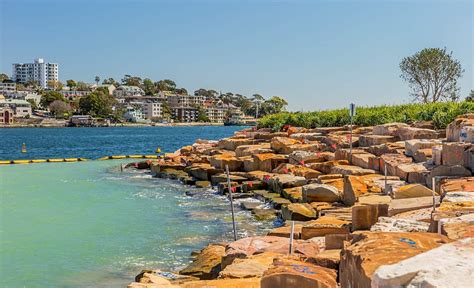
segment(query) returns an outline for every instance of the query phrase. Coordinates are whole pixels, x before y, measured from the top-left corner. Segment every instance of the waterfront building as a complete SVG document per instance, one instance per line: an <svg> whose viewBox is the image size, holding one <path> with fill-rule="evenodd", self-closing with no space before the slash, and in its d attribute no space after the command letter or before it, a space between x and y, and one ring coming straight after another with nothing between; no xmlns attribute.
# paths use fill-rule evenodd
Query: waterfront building
<svg viewBox="0 0 474 288"><path fill-rule="evenodd" d="M15 92L16 90L16 83L12 82L4 82L0 83L0 93L8 93Z"/></svg>
<svg viewBox="0 0 474 288"><path fill-rule="evenodd" d="M155 119L164 117L163 116L162 111L162 103L157 101L155 102L144 102L142 105L142 109L144 117L145 118L149 120Z"/></svg>
<svg viewBox="0 0 474 288"><path fill-rule="evenodd" d="M3 125L8 125L13 123L13 115L14 113L12 109L8 107L0 107L0 124Z"/></svg>
<svg viewBox="0 0 474 288"><path fill-rule="evenodd" d="M141 96L145 95L145 94L144 90L137 86L120 86L113 91L113 96L117 98L121 98L129 96Z"/></svg>
<svg viewBox="0 0 474 288"><path fill-rule="evenodd" d="M8 108L12 109L13 113L13 116L18 117L16 118L30 117L32 113L31 105L28 101L24 100L16 99L6 99L4 100L0 100L0 108Z"/></svg>
<svg viewBox="0 0 474 288"><path fill-rule="evenodd" d="M237 107L231 104L226 104L221 101L218 101L215 105L206 107L206 114L211 122L219 123L223 123L226 119L226 116L234 111L238 110L240 111Z"/></svg>
<svg viewBox="0 0 474 288"><path fill-rule="evenodd" d="M170 107L174 108L181 107L199 107L204 106L205 98L204 96L182 95L172 94L174 95L167 95L167 102L169 106Z"/></svg>
<svg viewBox="0 0 474 288"><path fill-rule="evenodd" d="M70 125L73 126L95 126L96 124L96 119L89 115L72 115L70 119Z"/></svg>
<svg viewBox="0 0 474 288"><path fill-rule="evenodd" d="M177 107L175 108L171 108L172 114L177 121L182 122L197 122L199 113L198 109L194 107Z"/></svg>
<svg viewBox="0 0 474 288"><path fill-rule="evenodd" d="M55 63L45 63L43 58L35 59L34 63L18 63L12 64L12 81L20 83L26 83L30 81L35 81L44 89L48 88L48 81L59 81L59 64Z"/></svg>
<svg viewBox="0 0 474 288"><path fill-rule="evenodd" d="M141 105L133 104L135 105L130 105L126 107L126 111L123 116L126 121L133 122L144 122L145 120L143 112Z"/></svg>

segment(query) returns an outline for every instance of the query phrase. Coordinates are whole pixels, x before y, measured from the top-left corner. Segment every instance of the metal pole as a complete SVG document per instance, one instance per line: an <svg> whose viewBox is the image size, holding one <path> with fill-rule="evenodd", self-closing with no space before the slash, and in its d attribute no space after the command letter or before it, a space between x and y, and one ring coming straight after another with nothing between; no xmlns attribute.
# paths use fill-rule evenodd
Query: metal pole
<svg viewBox="0 0 474 288"><path fill-rule="evenodd" d="M350 143L350 149L349 162L352 166L352 149L353 143L352 145L352 140L353 128L352 130L353 122L353 117L351 114L350 119L350 141L349 139Z"/></svg>
<svg viewBox="0 0 474 288"><path fill-rule="evenodd" d="M231 206L232 219L233 231L234 241L238 240L237 239L236 228L234 212L233 198L231 186L229 170L228 165L225 166L226 170L227 180L229 195Z"/></svg>
<svg viewBox="0 0 474 288"><path fill-rule="evenodd" d="M436 208L435 192L436 186L435 187L436 182L436 178L434 177L432 177L432 190L433 204L433 208L432 213L434 213Z"/></svg>
<svg viewBox="0 0 474 288"><path fill-rule="evenodd" d="M293 253L293 246L294 230L294 221L291 221L290 235L289 250L289 255L292 255Z"/></svg>
<svg viewBox="0 0 474 288"><path fill-rule="evenodd" d="M256 119L258 119L259 106L259 102L257 100L256 105Z"/></svg>
<svg viewBox="0 0 474 288"><path fill-rule="evenodd" d="M387 166L385 162L384 164L384 184L385 194L388 194L388 190L387 175Z"/></svg>

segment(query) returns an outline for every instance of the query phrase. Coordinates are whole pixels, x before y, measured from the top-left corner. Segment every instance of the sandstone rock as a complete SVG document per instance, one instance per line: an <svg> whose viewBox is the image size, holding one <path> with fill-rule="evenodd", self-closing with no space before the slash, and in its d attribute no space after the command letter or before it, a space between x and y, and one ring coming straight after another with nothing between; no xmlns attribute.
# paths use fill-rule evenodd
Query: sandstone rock
<svg viewBox="0 0 474 288"><path fill-rule="evenodd" d="M336 271L331 269L326 268L312 264L294 260L279 259L274 262L273 267L266 271L263 276L261 282L261 288L289 287L308 288L337 288L336 275Z"/></svg>
<svg viewBox="0 0 474 288"><path fill-rule="evenodd" d="M135 282L142 284L163 285L158 287L179 287L172 284L178 285L191 281L196 281L200 279L195 277L189 276L181 275L173 273L160 271L161 270L142 270L142 272L135 277ZM156 287L155 285L150 287ZM140 285L136 287L141 287ZM131 286L134 287L136 286ZM142 286L145 287L147 286Z"/></svg>
<svg viewBox="0 0 474 288"><path fill-rule="evenodd" d="M328 234L350 234L350 222L342 220L337 219L333 217L324 216L309 222L303 225L301 232L301 238L304 239L311 239L309 238L324 236Z"/></svg>
<svg viewBox="0 0 474 288"><path fill-rule="evenodd" d="M180 288L260 288L260 278L248 278L246 279L225 279L209 280L193 281L182 284Z"/></svg>
<svg viewBox="0 0 474 288"><path fill-rule="evenodd" d="M378 125L373 128L373 134L376 135L381 135L398 136L398 130L403 127L409 127L407 124L403 123L388 123L386 124Z"/></svg>
<svg viewBox="0 0 474 288"><path fill-rule="evenodd" d="M474 177L467 177L463 178L446 178L441 180L440 183L440 191L444 192L444 193L448 192L459 191L465 191L474 192Z"/></svg>
<svg viewBox="0 0 474 288"><path fill-rule="evenodd" d="M368 194L364 194L359 197L357 202L356 203L356 204L361 205L382 204L388 204L390 203L392 199L390 196L386 195Z"/></svg>
<svg viewBox="0 0 474 288"><path fill-rule="evenodd" d="M433 207L433 197L414 197L416 198L394 199L390 202L389 209L389 216L391 216L404 212L426 208ZM440 202L440 197L436 195L435 200L435 205L438 206Z"/></svg>
<svg viewBox="0 0 474 288"><path fill-rule="evenodd" d="M271 252L265 252L263 253L249 256L248 258L240 259L236 259L229 265L224 268L219 274L220 278L226 279L245 278L261 277L266 270L272 265L274 259L282 255L277 253Z"/></svg>
<svg viewBox="0 0 474 288"><path fill-rule="evenodd" d="M309 164L309 168L319 171L325 174L330 174L333 167L340 165L347 165L350 163L346 160L336 160L332 161L328 161L319 163L313 163Z"/></svg>
<svg viewBox="0 0 474 288"><path fill-rule="evenodd" d="M270 236L275 236L289 238L291 233L291 226L287 225L285 226L284 226L272 229L268 234ZM301 239L301 231L303 224L296 224L294 225L294 229L293 238L296 239Z"/></svg>
<svg viewBox="0 0 474 288"><path fill-rule="evenodd" d="M282 206L282 210L281 211L282 217L284 220L305 221L312 220L310 219L314 219L318 216L317 215L316 211L310 205L306 203L293 203L288 205Z"/></svg>
<svg viewBox="0 0 474 288"><path fill-rule="evenodd" d="M218 142L217 146L222 149L233 151L235 151L237 147L238 147L242 145L251 145L255 143L255 140L247 138L225 138L223 139L218 141Z"/></svg>
<svg viewBox="0 0 474 288"><path fill-rule="evenodd" d="M461 212L460 215L474 213L474 202L470 201L472 202L442 202L438 210L442 212Z"/></svg>
<svg viewBox="0 0 474 288"><path fill-rule="evenodd" d="M257 220L262 221L267 221L276 218L276 212L278 212L274 209L260 208L256 208L252 210L252 213Z"/></svg>
<svg viewBox="0 0 474 288"><path fill-rule="evenodd" d="M299 176L295 176L287 174L277 174L269 179L268 181L268 185L271 191L281 194L283 190L283 189L288 188L297 187L305 185L308 181L303 177Z"/></svg>
<svg viewBox="0 0 474 288"><path fill-rule="evenodd" d="M370 169L365 169L358 166L346 165L339 165L331 168L330 173L331 174L353 175L358 175L356 176L371 174L377 173L374 170Z"/></svg>
<svg viewBox="0 0 474 288"><path fill-rule="evenodd" d="M452 143L443 143L442 148L442 164L445 165L449 166L458 165L464 165L464 155L465 151L466 151L473 146L469 143L461 143L456 142Z"/></svg>
<svg viewBox="0 0 474 288"><path fill-rule="evenodd" d="M384 216L388 216L388 209L389 205L385 204L373 204L369 205L365 205L357 206L352 207L352 231L359 230L368 230L377 222L379 217Z"/></svg>
<svg viewBox="0 0 474 288"><path fill-rule="evenodd" d="M423 149L427 149L427 148L431 149L432 147L441 145L441 141L436 139L437 140L421 139L411 139L413 140L409 140L405 141L405 154L408 156L414 156L414 155L418 150Z"/></svg>
<svg viewBox="0 0 474 288"><path fill-rule="evenodd" d="M270 143L261 143L263 144L251 145L242 145L237 147L235 151L237 157L250 156L256 154L268 153L272 153L273 152L270 147Z"/></svg>
<svg viewBox="0 0 474 288"><path fill-rule="evenodd" d="M223 169L217 169L213 167L209 164L193 164L185 169L185 171L189 173L189 174L197 179L202 180L207 180L207 181L211 180L211 176L219 173L223 173Z"/></svg>
<svg viewBox="0 0 474 288"><path fill-rule="evenodd" d="M346 233L344 234L326 234L325 237L325 248L326 250L337 249L341 249L344 247L344 243L345 241L349 241L351 239L351 235Z"/></svg>
<svg viewBox="0 0 474 288"><path fill-rule="evenodd" d="M246 171L252 171L257 170L269 172L273 171L276 167L282 163L287 163L288 161L287 157L284 155L279 155L271 153L265 153L261 154L256 154L252 156L253 158L254 165L251 170L247 170L247 168L246 167Z"/></svg>
<svg viewBox="0 0 474 288"><path fill-rule="evenodd" d="M442 200L444 202L470 202L474 201L474 193L472 192L465 192L462 191L458 192L447 192L444 196Z"/></svg>
<svg viewBox="0 0 474 288"><path fill-rule="evenodd" d="M426 149L420 149L415 152L414 151L413 158L416 163L425 162L433 158L433 148L428 148Z"/></svg>
<svg viewBox="0 0 474 288"><path fill-rule="evenodd" d="M327 152L318 152L298 151L293 151L289 156L289 163L295 165L299 165L302 163L309 163L322 162L327 161L328 156Z"/></svg>
<svg viewBox="0 0 474 288"><path fill-rule="evenodd" d="M298 187L296 187L283 189L282 194L284 197L294 203L299 203L303 202L302 195L302 186Z"/></svg>
<svg viewBox="0 0 474 288"><path fill-rule="evenodd" d="M196 187L201 188L206 188L211 186L211 183L208 181L196 181L195 183Z"/></svg>
<svg viewBox="0 0 474 288"><path fill-rule="evenodd" d="M243 169L243 165L244 165L243 161L234 156L230 154L219 154L221 155L217 155L210 157L209 156L209 161L212 166L217 169L220 169L225 170L226 165L228 165L229 169L229 171L239 171Z"/></svg>
<svg viewBox="0 0 474 288"><path fill-rule="evenodd" d="M271 149L273 149L276 153L283 154L289 154L294 151L289 147L292 145L301 143L298 140L286 137L276 137L271 139Z"/></svg>
<svg viewBox="0 0 474 288"><path fill-rule="evenodd" d="M336 270L337 271L339 267L340 259L340 254L341 250L339 249L332 249L330 250L326 249L315 256L307 259L306 262L314 264L323 267ZM349 234L334 234L337 235L341 235L346 236Z"/></svg>
<svg viewBox="0 0 474 288"><path fill-rule="evenodd" d="M241 207L246 210L251 210L256 209L256 208L261 206L263 203L259 201L253 201L247 200L249 201L241 201L240 204Z"/></svg>
<svg viewBox="0 0 474 288"><path fill-rule="evenodd" d="M456 240L469 237L474 237L474 214L468 214L462 215L457 217L440 219L438 226L441 234L445 235L452 240Z"/></svg>
<svg viewBox="0 0 474 288"><path fill-rule="evenodd" d="M370 229L370 231L375 232L428 232L430 224L425 222L408 219L393 218L387 217L379 217L377 222Z"/></svg>
<svg viewBox="0 0 474 288"><path fill-rule="evenodd" d="M451 287L455 288L460 287L471 287L474 282L474 263L471 256L474 255L474 238L468 238L452 243L446 244L391 265L383 265L376 270L373 276L371 287L375 288L382 287L441 287L446 288Z"/></svg>
<svg viewBox="0 0 474 288"><path fill-rule="evenodd" d="M474 126L474 114L465 114L467 115L462 115L457 117L454 121L447 125L446 132L447 141L452 142L459 142L460 138L461 130L466 127Z"/></svg>
<svg viewBox="0 0 474 288"><path fill-rule="evenodd" d="M361 135L359 138L359 146L361 147L365 147L369 146L378 145L390 142L394 142L396 141L396 137L388 135L374 135L369 134L365 135Z"/></svg>
<svg viewBox="0 0 474 288"><path fill-rule="evenodd" d="M270 140L275 137L287 137L287 133L283 132L276 132L272 133L268 132L258 132L254 134L253 135L254 139L265 140Z"/></svg>
<svg viewBox="0 0 474 288"><path fill-rule="evenodd" d="M266 252L270 252L279 253L285 255L289 252L289 238L270 236L257 236L255 237L248 237L240 239L231 243L226 246L225 254L222 260L222 269L225 269L226 266L230 264L236 259L246 258L252 255L259 254ZM294 253L297 255L301 255L309 257L319 253L319 248L317 244L309 241L295 240L294 243Z"/></svg>
<svg viewBox="0 0 474 288"><path fill-rule="evenodd" d="M433 194L432 190L423 185L419 184L408 184L410 185L405 185L397 188L393 190L391 194L392 198L397 199L407 198L422 197L432 196ZM438 193L435 193L436 196L438 196Z"/></svg>
<svg viewBox="0 0 474 288"><path fill-rule="evenodd" d="M472 172L460 165L450 166L441 165L443 166L437 166L432 169L430 173L430 178L440 176L448 176L467 177L472 176Z"/></svg>
<svg viewBox="0 0 474 288"><path fill-rule="evenodd" d="M470 146L472 147L464 151L463 158L464 166L472 171L474 171L474 146ZM474 131L474 126L472 130ZM474 140L474 135L473 138Z"/></svg>
<svg viewBox="0 0 474 288"><path fill-rule="evenodd" d="M194 261L185 268L179 272L183 275L189 275L203 279L213 279L217 277L220 271L220 267L223 257L225 253L225 248L220 245L215 245L211 244L202 250L197 256Z"/></svg>
<svg viewBox="0 0 474 288"><path fill-rule="evenodd" d="M227 183L227 175L224 173L219 173L221 174L216 174L211 176L211 181L213 185L217 185L219 183ZM249 179L246 179L248 178L228 173L230 174L229 177L231 181L232 182L236 182L240 184L241 183Z"/></svg>
<svg viewBox="0 0 474 288"><path fill-rule="evenodd" d="M295 133L290 135L290 138L299 140L300 141L317 141L322 138L321 137L322 134L320 133L316 133L312 132L314 133Z"/></svg>
<svg viewBox="0 0 474 288"><path fill-rule="evenodd" d="M280 210L283 205L287 205L293 203L289 200L281 197L275 197L270 201L274 208Z"/></svg>
<svg viewBox="0 0 474 288"><path fill-rule="evenodd" d="M307 179L314 179L321 175L321 172L312 169L304 166L297 166L290 164L282 163L276 168L272 171L273 173L286 174L290 173L296 176L301 176Z"/></svg>
<svg viewBox="0 0 474 288"><path fill-rule="evenodd" d="M344 187L342 197L342 201L343 201L345 205L350 206L354 205L354 204L358 199L361 195L368 193L368 186L362 181L360 177L348 175L344 177Z"/></svg>
<svg viewBox="0 0 474 288"><path fill-rule="evenodd" d="M352 157L352 164L361 167L365 169L370 169L378 171L380 170L380 162L379 158L372 154L368 153L359 153L357 154L353 154Z"/></svg>
<svg viewBox="0 0 474 288"><path fill-rule="evenodd" d="M435 248L450 241L445 236L429 233L404 233L382 232L364 232L355 235L349 246L342 250L341 257L341 262L339 268L339 276L341 288L360 288L371 287L371 281L374 273L380 266L385 265L393 264Z"/></svg>
<svg viewBox="0 0 474 288"><path fill-rule="evenodd" d="M397 175L396 170L397 167L402 164L410 163L412 162L412 158L401 154L383 154L385 155L380 156L380 171L384 171L384 167L386 164L387 168L387 171L388 175Z"/></svg>
<svg viewBox="0 0 474 288"><path fill-rule="evenodd" d="M397 130L397 136L398 136L400 140L423 139L434 139L438 138L438 134L435 130L418 128L412 127L401 127L401 128Z"/></svg>
<svg viewBox="0 0 474 288"><path fill-rule="evenodd" d="M335 187L329 185L321 184L310 184L303 186L302 193L303 201L308 203L311 202L331 202L329 203L340 201L341 199L339 192Z"/></svg>
<svg viewBox="0 0 474 288"><path fill-rule="evenodd" d="M257 180L252 180L250 181L246 181L242 182L242 189L244 193L248 193L255 190L261 190L266 188L267 186L267 184L265 182Z"/></svg>

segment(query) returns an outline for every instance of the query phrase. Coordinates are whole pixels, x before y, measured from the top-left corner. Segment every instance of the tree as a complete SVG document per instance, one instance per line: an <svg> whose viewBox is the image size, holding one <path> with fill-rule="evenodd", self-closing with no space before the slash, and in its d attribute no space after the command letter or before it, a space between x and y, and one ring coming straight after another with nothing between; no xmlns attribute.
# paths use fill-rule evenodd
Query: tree
<svg viewBox="0 0 474 288"><path fill-rule="evenodd" d="M170 119L172 115L172 112L167 102L165 101L166 102L162 102L162 114L164 119Z"/></svg>
<svg viewBox="0 0 474 288"><path fill-rule="evenodd" d="M36 89L40 87L39 82L34 80L29 80L25 83L25 87L33 89Z"/></svg>
<svg viewBox="0 0 474 288"><path fill-rule="evenodd" d="M165 79L157 82L155 82L155 86L158 91L175 91L176 89L176 83L173 81L169 79Z"/></svg>
<svg viewBox="0 0 474 288"><path fill-rule="evenodd" d="M67 103L63 101L59 100L55 100L48 106L51 113L51 114L57 118L66 118L69 113L72 110L70 105Z"/></svg>
<svg viewBox="0 0 474 288"><path fill-rule="evenodd" d="M99 76L95 76L95 81L97 86L98 85L100 81L100 77Z"/></svg>
<svg viewBox="0 0 474 288"><path fill-rule="evenodd" d="M154 95L156 91L155 85L154 84L152 80L148 78L147 78L143 80L143 82L144 90L146 95Z"/></svg>
<svg viewBox="0 0 474 288"><path fill-rule="evenodd" d="M180 95L187 95L188 93L186 89L184 88L179 88L175 90L176 93Z"/></svg>
<svg viewBox="0 0 474 288"><path fill-rule="evenodd" d="M1 75L0 73L0 83L5 82L3 81L9 80L9 76L6 74L2 73Z"/></svg>
<svg viewBox="0 0 474 288"><path fill-rule="evenodd" d="M265 101L264 97L261 95L257 93L255 94L252 95L252 96L254 100L256 100Z"/></svg>
<svg viewBox="0 0 474 288"><path fill-rule="evenodd" d="M54 80L48 80L47 82L47 86L49 89L56 90L61 90L63 88L63 84L61 82Z"/></svg>
<svg viewBox="0 0 474 288"><path fill-rule="evenodd" d="M76 90L81 91L89 91L90 89L89 85L87 83L80 81L79 80L76 84Z"/></svg>
<svg viewBox="0 0 474 288"><path fill-rule="evenodd" d="M279 113L285 111L285 106L289 105L288 104L287 101L282 98L277 96L274 96L269 99L265 101L261 104L261 109L259 113L260 116L266 115Z"/></svg>
<svg viewBox="0 0 474 288"><path fill-rule="evenodd" d="M198 109L198 114L197 121L200 122L210 122L210 120L205 110L202 106L199 106Z"/></svg>
<svg viewBox="0 0 474 288"><path fill-rule="evenodd" d="M71 79L66 81L66 86L69 87L70 90L73 90L74 86L75 88L77 84L74 80Z"/></svg>
<svg viewBox="0 0 474 288"><path fill-rule="evenodd" d="M36 103L33 99L27 99L26 101L30 103L31 105L32 110L36 110L38 109L38 105Z"/></svg>
<svg viewBox="0 0 474 288"><path fill-rule="evenodd" d="M470 92L469 96L466 97L466 101L473 102L474 102L474 90L470 90L472 91Z"/></svg>
<svg viewBox="0 0 474 288"><path fill-rule="evenodd" d="M123 79L121 80L123 85L132 86L137 86L143 88L142 85L142 80L140 77L128 75L125 75Z"/></svg>
<svg viewBox="0 0 474 288"><path fill-rule="evenodd" d="M102 84L109 85L115 85L113 86L118 87L121 85L116 81L113 79L115 78L107 78L109 79L104 79L102 83Z"/></svg>
<svg viewBox="0 0 474 288"><path fill-rule="evenodd" d="M106 92L100 88L94 91L83 97L79 101L79 106L81 113L85 114L89 114L95 116L103 117L107 117L113 114L113 107L116 103L116 100Z"/></svg>
<svg viewBox="0 0 474 288"><path fill-rule="evenodd" d="M446 48L442 49L438 48L426 48L413 55L403 59L400 64L401 73L400 77L408 83L409 87L413 90L412 95L414 99L423 103L436 102L444 100L456 100L459 98L458 93L457 81L462 75L464 71L461 66L459 61L453 58L451 53L446 53Z"/></svg>
<svg viewBox="0 0 474 288"><path fill-rule="evenodd" d="M40 106L42 106L44 108L49 107L50 104L56 100L59 100L64 102L66 101L63 95L60 93L56 91L46 91L42 96L40 102Z"/></svg>

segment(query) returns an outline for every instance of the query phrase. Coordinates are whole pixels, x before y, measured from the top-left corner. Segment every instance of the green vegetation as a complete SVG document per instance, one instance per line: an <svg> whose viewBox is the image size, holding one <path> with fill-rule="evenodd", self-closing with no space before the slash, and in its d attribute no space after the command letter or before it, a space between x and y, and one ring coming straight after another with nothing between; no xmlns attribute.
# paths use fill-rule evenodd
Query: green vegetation
<svg viewBox="0 0 474 288"><path fill-rule="evenodd" d="M415 121L428 121L432 120L436 128L444 128L459 115L467 113L474 113L474 102L465 101L463 102L452 102L421 104L411 104L387 106L363 107L358 107L354 121L354 125L367 126L377 125L392 122L398 122L411 123ZM323 127L342 126L350 123L350 119L348 109L338 109L336 110L329 110L312 112L280 113L266 116L259 120L259 127L268 127L278 131L285 125L289 125L308 128Z"/></svg>

